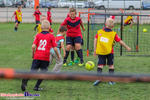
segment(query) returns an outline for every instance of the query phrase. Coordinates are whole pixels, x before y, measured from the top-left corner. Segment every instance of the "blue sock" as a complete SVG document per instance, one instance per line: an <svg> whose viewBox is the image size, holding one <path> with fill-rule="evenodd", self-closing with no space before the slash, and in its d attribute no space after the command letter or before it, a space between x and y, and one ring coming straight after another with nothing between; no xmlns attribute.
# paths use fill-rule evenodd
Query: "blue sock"
<svg viewBox="0 0 150 100"><path fill-rule="evenodd" d="M83 61L83 56L82 49L78 49L80 50L77 50L78 57L80 58L80 62L82 65Z"/></svg>
<svg viewBox="0 0 150 100"><path fill-rule="evenodd" d="M66 51L66 57L64 57L63 65L65 63L66 63L69 53L69 51Z"/></svg>
<svg viewBox="0 0 150 100"><path fill-rule="evenodd" d="M102 74L102 68L99 68L98 66L97 70L97 74L100 75Z"/></svg>
<svg viewBox="0 0 150 100"><path fill-rule="evenodd" d="M74 51L71 51L71 61L75 62L74 61Z"/></svg>
<svg viewBox="0 0 150 100"><path fill-rule="evenodd" d="M41 83L43 80L44 79L38 79L36 84L35 87L38 88Z"/></svg>

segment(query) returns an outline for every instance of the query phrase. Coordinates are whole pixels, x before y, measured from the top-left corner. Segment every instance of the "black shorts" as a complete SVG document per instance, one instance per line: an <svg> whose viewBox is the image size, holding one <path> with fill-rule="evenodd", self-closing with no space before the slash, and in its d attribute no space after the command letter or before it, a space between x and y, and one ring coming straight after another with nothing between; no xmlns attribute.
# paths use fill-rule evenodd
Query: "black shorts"
<svg viewBox="0 0 150 100"><path fill-rule="evenodd" d="M48 71L49 63L49 61L40 60L36 60L34 59L31 66L31 71L38 71L38 69L41 69L41 71Z"/></svg>
<svg viewBox="0 0 150 100"><path fill-rule="evenodd" d="M39 24L41 22L37 20L36 19L36 24Z"/></svg>
<svg viewBox="0 0 150 100"><path fill-rule="evenodd" d="M83 39L81 39L81 45L84 45ZM72 46L75 46L75 43L73 42Z"/></svg>
<svg viewBox="0 0 150 100"><path fill-rule="evenodd" d="M75 37L70 37L66 36L66 45L74 45L76 43L80 43L81 45L81 36Z"/></svg>
<svg viewBox="0 0 150 100"><path fill-rule="evenodd" d="M18 22L16 23L20 24L20 21L16 20L15 19L15 23Z"/></svg>
<svg viewBox="0 0 150 100"><path fill-rule="evenodd" d="M50 27L52 24L52 22L50 22Z"/></svg>
<svg viewBox="0 0 150 100"><path fill-rule="evenodd" d="M107 60L107 65L113 65L114 59L114 54L110 53L112 54L104 55L98 55L98 65L106 65L106 58Z"/></svg>
<svg viewBox="0 0 150 100"><path fill-rule="evenodd" d="M130 23L132 22L128 23L125 23L124 26L132 24Z"/></svg>

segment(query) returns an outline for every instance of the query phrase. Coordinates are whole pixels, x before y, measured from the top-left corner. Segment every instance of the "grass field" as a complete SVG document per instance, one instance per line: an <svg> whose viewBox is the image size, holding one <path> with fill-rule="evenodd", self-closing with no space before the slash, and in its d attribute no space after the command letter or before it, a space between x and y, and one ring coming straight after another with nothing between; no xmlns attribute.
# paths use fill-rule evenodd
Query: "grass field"
<svg viewBox="0 0 150 100"><path fill-rule="evenodd" d="M93 81L89 82L85 81L77 81L55 80L44 80L41 86L44 90L42 91L33 91L33 88L36 82L36 80L30 80L27 87L26 92L28 92L31 94L40 94L40 96L36 97L27 97L30 98L34 98L34 100L100 100L149 100L150 93L149 88L150 90L150 84L148 83L117 83L114 85L108 85L108 83L104 82L95 87L92 86L94 82ZM0 67L3 68L13 68L16 70L25 70L29 71L31 66L32 61L31 54L31 47L33 40L33 38L36 33L36 32L32 30L35 25L36 24L20 24L19 27L18 32L14 32L14 23L0 23ZM115 73L139 73L150 74L150 70L149 65L150 58L148 57L139 57L119 56L115 56L114 63L115 69ZM0 93L8 93L12 94L19 93L17 94L23 93L20 88L21 84L21 79L19 80L20 79L9 80L1 79L0 82ZM94 70L90 71L86 70L85 67L79 67L75 65L73 66L62 67L62 71L66 71L70 72L72 71L85 72L96 73L96 66ZM84 62L91 61L93 61L96 65L97 61L97 58L96 58L91 55L88 57L86 57L86 52L84 52ZM52 27L56 35L59 25L61 24L52 24L54 25ZM53 64L49 66L49 72L54 67L55 63L53 60ZM109 73L108 72L108 66L105 66L103 70L103 72ZM4 97L0 96L0 100L5 100L7 97ZM28 98L26 97L17 97L20 98ZM68 61L69 64L70 59L70 55ZM9 97L9 98L13 99L13 97Z"/></svg>

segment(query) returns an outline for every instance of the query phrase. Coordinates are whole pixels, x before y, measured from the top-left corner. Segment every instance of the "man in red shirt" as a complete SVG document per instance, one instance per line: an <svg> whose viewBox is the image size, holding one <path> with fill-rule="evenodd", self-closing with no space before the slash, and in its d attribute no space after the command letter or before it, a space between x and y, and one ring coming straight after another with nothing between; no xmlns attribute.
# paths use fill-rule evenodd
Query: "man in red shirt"
<svg viewBox="0 0 150 100"><path fill-rule="evenodd" d="M35 19L36 24L37 24L34 28L35 32L36 31L36 27L37 29L39 22L40 24L40 15L42 15L42 14L39 10L40 7L38 6L37 5L36 10L33 15Z"/></svg>
<svg viewBox="0 0 150 100"><path fill-rule="evenodd" d="M34 40L32 47L32 56L33 60L31 68L31 71L38 71L39 67L41 70L41 71L46 72L48 69L49 64L50 52L50 48L53 48L59 60L60 57L56 46L57 46L57 42L56 44L55 39L53 35L48 32L49 30L50 25L48 20L43 20L41 26L41 27L43 31L41 33L37 34ZM44 79L38 79L36 84L34 88L35 92L36 91L42 90L42 88L39 88L39 86L43 80ZM25 91L26 89L27 83L29 79L24 79L23 78L21 87L22 91ZM36 47L36 51L35 49Z"/></svg>
<svg viewBox="0 0 150 100"><path fill-rule="evenodd" d="M51 14L50 10L51 12L51 7L48 7L47 15L47 19L50 23L51 26L52 24Z"/></svg>
<svg viewBox="0 0 150 100"><path fill-rule="evenodd" d="M76 50L78 55L80 58L80 62L78 66L82 66L84 65L83 60L83 56L81 46L81 33L80 24L82 28L85 32L85 28L83 26L82 21L80 17L76 17L77 11L76 13L76 9L72 8L70 8L69 13L70 17L66 18L62 24L60 25L63 26L63 25L67 27L68 31L67 29L66 40L66 57L64 57L64 59L63 66L67 66L66 62L71 48L74 43L75 45L75 50Z"/></svg>

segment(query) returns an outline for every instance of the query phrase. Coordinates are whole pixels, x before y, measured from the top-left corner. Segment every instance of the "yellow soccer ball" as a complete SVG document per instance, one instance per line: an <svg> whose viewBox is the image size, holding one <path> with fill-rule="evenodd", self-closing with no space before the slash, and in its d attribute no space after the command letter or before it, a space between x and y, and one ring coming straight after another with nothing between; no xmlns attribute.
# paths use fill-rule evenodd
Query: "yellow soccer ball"
<svg viewBox="0 0 150 100"><path fill-rule="evenodd" d="M146 30L144 27L143 32L147 32L147 28Z"/></svg>
<svg viewBox="0 0 150 100"><path fill-rule="evenodd" d="M90 61L88 61L85 65L85 66L87 70L91 70L94 69L95 65L94 62Z"/></svg>

